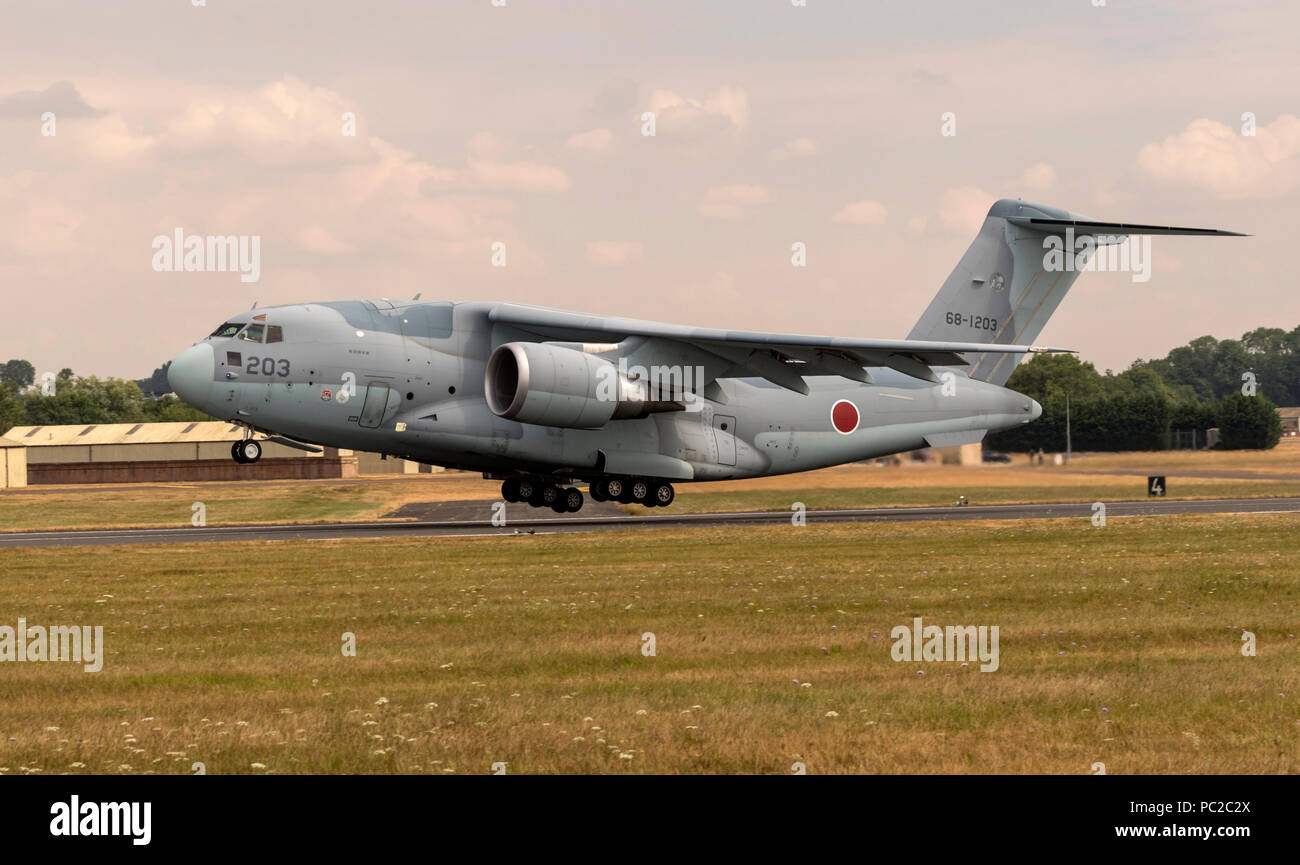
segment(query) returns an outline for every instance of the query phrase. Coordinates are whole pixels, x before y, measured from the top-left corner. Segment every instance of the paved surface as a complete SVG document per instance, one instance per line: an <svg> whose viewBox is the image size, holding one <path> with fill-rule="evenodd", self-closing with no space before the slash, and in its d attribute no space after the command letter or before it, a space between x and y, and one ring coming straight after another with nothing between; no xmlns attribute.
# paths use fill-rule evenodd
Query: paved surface
<svg viewBox="0 0 1300 865"><path fill-rule="evenodd" d="M580 514L556 514L523 506L507 511L507 526L492 526L489 501L423 504L426 513L458 515L458 519L429 519L404 522L341 523L306 525L191 527L0 533L0 547L94 545L401 537L479 536L592 531L663 527L790 524L790 511L685 514L655 511L634 515L589 512L590 501ZM946 507L884 508L807 511L807 523L877 522L1091 518L1091 503L1023 504ZM1300 497L1194 500L1155 500L1107 503L1107 519L1131 516L1199 514L1300 513Z"/></svg>

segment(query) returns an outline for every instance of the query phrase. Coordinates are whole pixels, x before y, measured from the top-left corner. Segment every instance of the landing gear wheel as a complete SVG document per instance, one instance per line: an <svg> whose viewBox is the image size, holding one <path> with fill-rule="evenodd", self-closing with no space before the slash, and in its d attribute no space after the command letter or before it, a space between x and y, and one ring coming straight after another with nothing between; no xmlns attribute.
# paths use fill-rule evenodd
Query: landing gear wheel
<svg viewBox="0 0 1300 865"><path fill-rule="evenodd" d="M535 507L550 507L555 505L560 500L561 490L553 484L547 483L537 487L529 503Z"/></svg>
<svg viewBox="0 0 1300 865"><path fill-rule="evenodd" d="M584 502L584 497L581 491L574 487L570 487L562 491L561 496L554 507L559 512L577 513L582 507Z"/></svg>
<svg viewBox="0 0 1300 865"><path fill-rule="evenodd" d="M608 501L613 501L624 502L624 497L627 491L627 486L620 478L611 478L601 482L602 484L602 491Z"/></svg>
<svg viewBox="0 0 1300 865"><path fill-rule="evenodd" d="M520 490L521 479L512 477L505 480L502 485L502 496L505 501L513 503L521 501Z"/></svg>
<svg viewBox="0 0 1300 865"><path fill-rule="evenodd" d="M604 487L605 483L602 479L598 479L589 483L589 494L593 501L602 502L607 500L607 496Z"/></svg>
<svg viewBox="0 0 1300 865"><path fill-rule="evenodd" d="M632 481L627 488L627 493L630 503L653 506L653 502L649 501L650 491L650 485L646 480L638 478Z"/></svg>
<svg viewBox="0 0 1300 865"><path fill-rule="evenodd" d="M232 460L240 464L244 464L245 462L243 455L242 441L237 441L232 444L231 451Z"/></svg>
<svg viewBox="0 0 1300 865"><path fill-rule="evenodd" d="M242 443L242 450L243 462L248 464L255 463L262 457L262 449L259 443L255 440L250 439Z"/></svg>
<svg viewBox="0 0 1300 865"><path fill-rule="evenodd" d="M518 479L518 483L516 488L517 498L518 502L526 502L531 504L539 485L531 478L526 477Z"/></svg>
<svg viewBox="0 0 1300 865"><path fill-rule="evenodd" d="M650 499L647 504L660 507L667 507L672 503L675 497L675 492L672 484L665 482L660 482L653 485Z"/></svg>

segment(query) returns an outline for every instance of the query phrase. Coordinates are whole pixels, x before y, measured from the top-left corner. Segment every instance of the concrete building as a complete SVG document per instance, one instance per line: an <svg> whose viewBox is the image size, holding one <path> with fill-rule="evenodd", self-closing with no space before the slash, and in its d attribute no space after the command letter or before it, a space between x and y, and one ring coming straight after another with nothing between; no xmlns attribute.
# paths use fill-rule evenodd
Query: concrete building
<svg viewBox="0 0 1300 865"><path fill-rule="evenodd" d="M262 439L263 456L256 464L240 465L231 458L231 445L244 436L241 427L225 422L167 422L128 424L53 425L14 427L5 434L5 454L17 449L25 463L25 484L60 484L306 478L344 478L367 474L413 474L433 468L402 460L332 448L313 453Z"/></svg>

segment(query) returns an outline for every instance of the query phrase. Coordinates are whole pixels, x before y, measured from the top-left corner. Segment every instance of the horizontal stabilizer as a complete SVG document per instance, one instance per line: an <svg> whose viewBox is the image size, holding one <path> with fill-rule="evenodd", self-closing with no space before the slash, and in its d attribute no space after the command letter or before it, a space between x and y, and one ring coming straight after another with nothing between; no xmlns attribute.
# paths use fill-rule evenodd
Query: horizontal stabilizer
<svg viewBox="0 0 1300 865"><path fill-rule="evenodd" d="M1137 235L1234 236L1250 236L1241 233L1223 230L1165 226L1159 226L1078 219L1057 219L1053 218L1012 216L1007 218L1007 222L1047 234L1064 234L1066 229L1073 228L1076 235L1114 234Z"/></svg>

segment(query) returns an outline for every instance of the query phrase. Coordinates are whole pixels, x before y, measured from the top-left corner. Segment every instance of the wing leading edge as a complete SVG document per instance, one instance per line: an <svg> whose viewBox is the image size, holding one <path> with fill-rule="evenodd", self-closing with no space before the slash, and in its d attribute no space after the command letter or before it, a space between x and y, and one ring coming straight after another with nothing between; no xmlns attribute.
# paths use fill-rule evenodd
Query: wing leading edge
<svg viewBox="0 0 1300 865"><path fill-rule="evenodd" d="M864 367L887 367L922 380L936 382L940 379L931 367L968 365L963 352L1016 354L1071 351L1053 347L922 340L864 339L699 328L633 319L598 316L516 304L500 304L488 314L491 321L527 331L542 341L601 342L606 344L636 337L685 343L720 358L728 367L716 378L760 377L787 389L807 394L806 376L834 375L869 384L871 378Z"/></svg>

